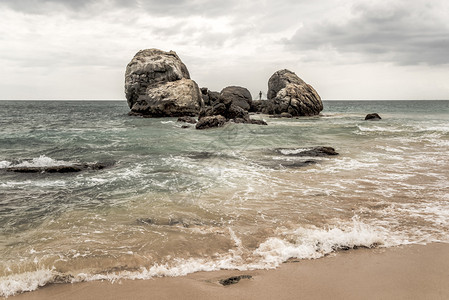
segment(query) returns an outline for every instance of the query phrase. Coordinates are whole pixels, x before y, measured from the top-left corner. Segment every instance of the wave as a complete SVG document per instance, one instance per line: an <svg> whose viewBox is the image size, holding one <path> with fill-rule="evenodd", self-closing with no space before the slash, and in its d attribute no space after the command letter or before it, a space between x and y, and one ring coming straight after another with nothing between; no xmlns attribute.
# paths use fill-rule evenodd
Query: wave
<svg viewBox="0 0 449 300"><path fill-rule="evenodd" d="M74 163L61 160L56 160L51 158L44 155L41 155L40 157L34 158L30 160L22 160L21 162L13 163L15 162L4 161L0 161L0 169L11 168L23 168L21 167L28 168L36 168L55 167L59 166L70 165Z"/></svg>
<svg viewBox="0 0 449 300"><path fill-rule="evenodd" d="M0 296L5 297L12 296L16 294L35 290L46 285L57 282L71 283L101 280L107 280L113 282L123 279L147 279L168 276L172 277L181 276L200 271L213 271L225 269L245 270L266 269L273 269L289 259L317 259L336 251L352 249L360 247L370 248L396 245L400 242L389 242L382 229L373 227L363 223L358 218L354 218L352 223L343 226L325 229L315 227L305 228L298 228L293 230L279 229L278 236L269 238L260 244L258 248L252 251L244 248L241 241L233 231L229 228L230 239L234 242L235 247L215 259L209 258L175 258L165 264L156 264L148 268L143 267L136 271L106 271L95 274L81 272L77 274L64 274L51 269L45 269L6 276L0 279Z"/></svg>

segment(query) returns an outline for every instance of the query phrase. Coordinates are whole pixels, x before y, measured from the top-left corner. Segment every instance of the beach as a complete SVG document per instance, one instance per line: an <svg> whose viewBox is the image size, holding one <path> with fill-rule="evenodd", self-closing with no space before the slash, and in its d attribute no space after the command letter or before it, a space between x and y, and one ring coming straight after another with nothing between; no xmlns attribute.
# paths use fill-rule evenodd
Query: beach
<svg viewBox="0 0 449 300"><path fill-rule="evenodd" d="M68 300L75 299L447 299L449 295L449 244L434 243L427 245L413 245L384 249L361 249L345 251L316 260L303 260L285 263L275 270L234 271L230 270L209 272L200 272L181 277L168 277L145 280L122 280L112 283L106 281L69 284L54 284L32 292L11 297L10 299L19 300L62 299ZM251 275L252 279L241 279L238 283L223 287L218 280L239 275Z"/></svg>

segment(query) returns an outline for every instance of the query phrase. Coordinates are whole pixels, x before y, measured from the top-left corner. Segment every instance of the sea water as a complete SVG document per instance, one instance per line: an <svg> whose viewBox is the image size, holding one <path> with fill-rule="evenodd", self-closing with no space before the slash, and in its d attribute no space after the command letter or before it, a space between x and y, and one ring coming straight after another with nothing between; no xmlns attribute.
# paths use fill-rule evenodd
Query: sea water
<svg viewBox="0 0 449 300"><path fill-rule="evenodd" d="M274 268L290 258L315 259L336 251L360 247L390 247L398 245L449 241L449 101L324 101L324 111L318 116L276 120L263 114L252 117L267 120L268 126L229 124L221 128L199 131L193 127L185 128L174 118L143 118L127 116L128 108L125 101L0 101L0 297L33 290L52 282L74 282L95 280L146 279L157 276L178 276L197 271ZM44 167L100 163L110 166L100 170L87 170L75 173L14 173L7 170L16 167ZM338 156L316 157L294 156L300 152L319 146L331 146L338 152ZM381 121L364 121L365 114L375 112L381 115Z"/></svg>

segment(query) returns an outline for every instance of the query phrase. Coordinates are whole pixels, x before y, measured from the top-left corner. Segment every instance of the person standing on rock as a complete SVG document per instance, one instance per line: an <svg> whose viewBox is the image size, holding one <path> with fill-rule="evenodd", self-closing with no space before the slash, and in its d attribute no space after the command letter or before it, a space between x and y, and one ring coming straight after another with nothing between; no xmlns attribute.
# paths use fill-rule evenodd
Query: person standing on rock
<svg viewBox="0 0 449 300"><path fill-rule="evenodd" d="M259 94L259 100L261 100L262 96L262 91L260 91Z"/></svg>

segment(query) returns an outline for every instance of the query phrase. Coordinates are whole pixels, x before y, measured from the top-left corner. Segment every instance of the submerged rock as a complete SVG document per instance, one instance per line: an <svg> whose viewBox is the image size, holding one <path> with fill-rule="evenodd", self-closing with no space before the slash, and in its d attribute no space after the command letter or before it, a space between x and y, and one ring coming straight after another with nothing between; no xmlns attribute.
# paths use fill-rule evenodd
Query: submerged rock
<svg viewBox="0 0 449 300"><path fill-rule="evenodd" d="M296 152L294 149L290 149L282 148L276 149L275 151L282 154L282 155L289 156L304 156L313 157L332 156L340 154L334 150L336 149L330 147L318 146L320 147L315 147L310 149Z"/></svg>
<svg viewBox="0 0 449 300"><path fill-rule="evenodd" d="M6 172L27 173L69 173L80 172L86 170L100 170L108 167L112 165L112 163L95 163L89 164L84 164L62 165L57 166L35 167L12 167L6 168Z"/></svg>
<svg viewBox="0 0 449 300"><path fill-rule="evenodd" d="M200 90L197 84L191 79L187 68L174 51L167 52L156 49L148 49L139 51L127 66L125 77L125 92L128 104L131 109L130 115L140 115L154 117L163 117L192 116L197 115L203 105L203 101Z"/></svg>
<svg viewBox="0 0 449 300"><path fill-rule="evenodd" d="M370 113L372 114L368 114L365 118L365 120L378 120L383 119L378 115L380 114L374 113Z"/></svg>

